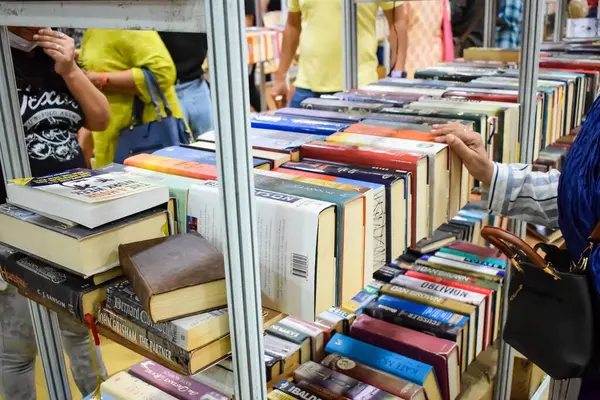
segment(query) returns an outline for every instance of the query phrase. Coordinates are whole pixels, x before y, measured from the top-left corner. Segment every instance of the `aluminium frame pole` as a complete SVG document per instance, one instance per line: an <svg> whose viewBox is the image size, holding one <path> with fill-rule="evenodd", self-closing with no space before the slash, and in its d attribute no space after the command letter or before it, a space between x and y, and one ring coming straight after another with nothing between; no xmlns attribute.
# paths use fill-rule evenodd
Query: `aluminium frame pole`
<svg viewBox="0 0 600 400"><path fill-rule="evenodd" d="M2 163L2 169L6 180L31 176L31 173L21 118L10 47L8 40L8 32L6 26L0 26L0 128L3 132L0 136L0 159ZM39 304L27 299L34 329L37 348L42 361L44 374L50 400L71 400L71 395L61 337L56 314Z"/></svg>
<svg viewBox="0 0 600 400"><path fill-rule="evenodd" d="M526 0L524 4L522 29L521 60L519 76L519 88L520 120L519 129L521 146L519 163L532 164L536 144L535 142L537 94L539 71L539 64L543 26L544 0ZM499 361L499 373L496 390L496 400L509 399L512 380L513 358L513 350L509 345L501 341ZM504 325L510 305L508 289L503 292L503 306L502 325ZM513 232L523 238L526 232L526 223L519 221L513 221ZM508 288L511 277L511 268L507 266L505 280L505 288Z"/></svg>
<svg viewBox="0 0 600 400"><path fill-rule="evenodd" d="M343 60L343 68L344 90L347 90L358 87L358 32L357 9L357 5L354 0L342 0L342 16Z"/></svg>
<svg viewBox="0 0 600 400"><path fill-rule="evenodd" d="M256 242L254 187L250 147L247 134L249 119L249 97L247 76L248 48L244 30L244 7L241 0L205 0L206 19L209 42L209 58L211 75L214 83L212 93L216 139L216 148L222 218L224 226L224 248L228 306L235 381L235 398L246 400L263 400L267 398L262 334L263 330L259 264Z"/></svg>
<svg viewBox="0 0 600 400"><path fill-rule="evenodd" d="M568 16L568 4L567 0L556 0L556 5L554 23L553 42L561 42L564 36L565 24L566 21L565 16Z"/></svg>
<svg viewBox="0 0 600 400"><path fill-rule="evenodd" d="M483 46L487 48L491 48L495 47L496 31L496 21L498 12L497 7L497 0L485 0L484 25L484 35Z"/></svg>

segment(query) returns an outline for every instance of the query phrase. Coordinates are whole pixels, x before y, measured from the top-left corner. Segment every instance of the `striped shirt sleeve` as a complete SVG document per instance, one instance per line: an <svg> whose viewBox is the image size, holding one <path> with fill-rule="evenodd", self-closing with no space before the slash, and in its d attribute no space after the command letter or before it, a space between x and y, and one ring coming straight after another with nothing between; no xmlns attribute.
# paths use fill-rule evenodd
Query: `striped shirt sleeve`
<svg viewBox="0 0 600 400"><path fill-rule="evenodd" d="M531 171L531 165L517 164L505 164L495 163L495 170L489 190L488 205L489 209L505 216L551 227L558 227L558 208L557 197L560 172L556 170L551 170L547 173Z"/></svg>

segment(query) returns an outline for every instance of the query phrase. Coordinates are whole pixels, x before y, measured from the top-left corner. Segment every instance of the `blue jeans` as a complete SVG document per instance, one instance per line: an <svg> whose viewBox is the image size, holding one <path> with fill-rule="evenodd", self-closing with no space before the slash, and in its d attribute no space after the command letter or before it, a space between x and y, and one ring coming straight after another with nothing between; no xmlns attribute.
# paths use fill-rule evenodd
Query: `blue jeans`
<svg viewBox="0 0 600 400"><path fill-rule="evenodd" d="M206 81L195 80L188 82L175 84L175 87L178 98L186 119L195 138L204 133L213 130L213 119L212 106L209 88Z"/></svg>
<svg viewBox="0 0 600 400"><path fill-rule="evenodd" d="M336 92L330 92L324 93L314 92L308 89L300 88L297 87L291 99L290 103L290 107L295 108L301 108L301 102L306 99L311 98L317 98L323 95L333 94Z"/></svg>

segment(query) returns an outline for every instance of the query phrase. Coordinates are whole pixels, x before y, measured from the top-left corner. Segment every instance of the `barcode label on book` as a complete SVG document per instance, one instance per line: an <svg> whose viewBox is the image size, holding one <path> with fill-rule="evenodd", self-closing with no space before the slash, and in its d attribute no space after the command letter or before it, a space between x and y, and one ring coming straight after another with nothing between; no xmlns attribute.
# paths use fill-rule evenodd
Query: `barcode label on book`
<svg viewBox="0 0 600 400"><path fill-rule="evenodd" d="M292 256L292 275L300 277L306 279L308 278L308 257L304 255L293 253Z"/></svg>

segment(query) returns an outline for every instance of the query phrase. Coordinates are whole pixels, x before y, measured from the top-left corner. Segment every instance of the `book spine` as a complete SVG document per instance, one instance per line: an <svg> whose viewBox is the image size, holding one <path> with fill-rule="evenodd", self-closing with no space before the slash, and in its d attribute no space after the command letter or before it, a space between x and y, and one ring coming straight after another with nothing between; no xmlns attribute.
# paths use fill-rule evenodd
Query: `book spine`
<svg viewBox="0 0 600 400"><path fill-rule="evenodd" d="M321 398L324 400L351 400L344 396L335 393L329 389L319 386L312 382L306 380L302 380L297 383L297 387L305 393L310 394L314 396L319 396L316 398ZM311 399L311 396L305 398Z"/></svg>
<svg viewBox="0 0 600 400"><path fill-rule="evenodd" d="M106 309L101 309L98 315L98 322L123 338L138 345L148 350L161 359L179 366L185 370L189 370L190 357L190 353L140 327L136 327L132 328L132 322Z"/></svg>
<svg viewBox="0 0 600 400"><path fill-rule="evenodd" d="M133 366L128 372L133 376L181 400L200 400L209 398L212 400L228 400L228 397L206 385L194 381L190 378L186 378L151 361L144 361Z"/></svg>
<svg viewBox="0 0 600 400"><path fill-rule="evenodd" d="M306 391L299 387L295 384L286 380L282 380L274 385L274 389L278 390L286 395L287 395L294 399L315 400L323 400L326 398L319 397L311 393Z"/></svg>
<svg viewBox="0 0 600 400"><path fill-rule="evenodd" d="M121 292L113 286L107 287L107 294L106 303L114 312L138 325L143 327L155 334L181 347L187 347L187 333L171 323L154 323L140 303L130 297L126 294Z"/></svg>
<svg viewBox="0 0 600 400"><path fill-rule="evenodd" d="M463 326L469 318L458 314L433 307L397 298L387 295L383 295L378 298L378 303L389 306L395 309L405 310L412 313L447 324L450 326Z"/></svg>
<svg viewBox="0 0 600 400"><path fill-rule="evenodd" d="M83 320L83 312L82 307L81 294L64 285L55 282L60 282L62 272L54 271L52 280L46 279L29 268L37 268L37 261L27 258L22 258L18 260L12 258L2 263L1 267L3 277L10 283L26 292L32 292L42 299L65 311L79 320Z"/></svg>
<svg viewBox="0 0 600 400"><path fill-rule="evenodd" d="M478 305L485 299L484 295L445 285L427 281L403 275L400 275L392 280L392 284L403 286L415 290L423 291L430 294L434 294L440 296L453 300L466 303L467 304Z"/></svg>
<svg viewBox="0 0 600 400"><path fill-rule="evenodd" d="M456 328L438 321L402 310L395 309L385 305L374 302L366 306L364 313L369 316L395 325L401 326L438 337L456 342L459 338L459 330Z"/></svg>

